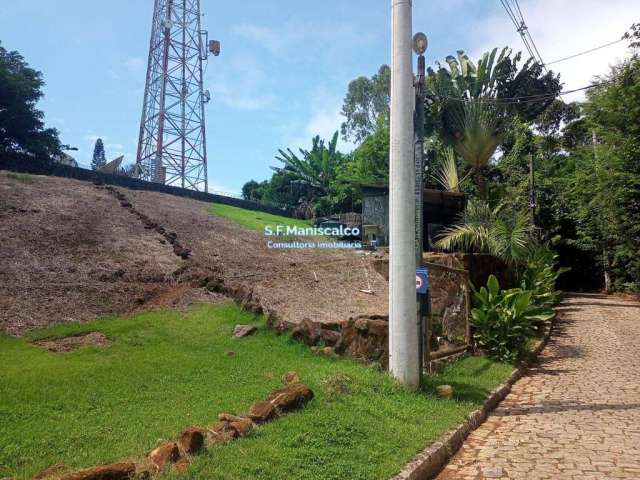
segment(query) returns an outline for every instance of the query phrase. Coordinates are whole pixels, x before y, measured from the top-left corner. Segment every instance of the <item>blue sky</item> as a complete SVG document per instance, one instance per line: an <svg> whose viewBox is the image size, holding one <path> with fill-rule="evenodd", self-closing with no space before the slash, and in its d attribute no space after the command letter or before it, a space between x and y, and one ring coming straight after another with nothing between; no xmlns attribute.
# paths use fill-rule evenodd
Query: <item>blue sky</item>
<svg viewBox="0 0 640 480"><path fill-rule="evenodd" d="M213 0L202 0L203 27L222 42L222 56L210 59L204 83L214 97L206 109L210 189L237 193L248 179L268 179L278 147L309 147L312 135L330 136L343 121L339 113L348 82L359 75L371 75L390 58L390 2L386 0L335 0L313 1L285 0L224 2ZM80 149L72 153L82 166L88 166L96 137L104 138L108 159L124 154L126 163L135 162L153 0L0 0L0 40L5 48L20 51L31 65L43 72L46 83L44 100L40 103L47 124L60 129L62 141ZM520 0L524 16L545 61L550 61L617 39L637 17L637 0ZM426 60L430 63L463 48L474 58L490 47L508 45L522 50L521 43L498 0L414 0L414 29L425 31L431 40ZM568 89L587 85L593 76L607 72L608 64L625 55L624 44L618 45L557 65ZM353 145L341 144L343 151L351 150Z"/></svg>

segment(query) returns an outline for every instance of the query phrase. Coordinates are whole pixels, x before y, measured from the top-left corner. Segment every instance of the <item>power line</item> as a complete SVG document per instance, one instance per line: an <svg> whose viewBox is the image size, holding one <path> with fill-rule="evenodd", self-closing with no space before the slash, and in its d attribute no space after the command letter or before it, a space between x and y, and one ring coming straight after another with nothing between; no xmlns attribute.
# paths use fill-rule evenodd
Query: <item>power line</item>
<svg viewBox="0 0 640 480"><path fill-rule="evenodd" d="M565 61L571 59L593 52L616 44L625 40L623 37L614 41L592 48L572 55L555 60L551 62L546 63L546 65L550 65Z"/></svg>
<svg viewBox="0 0 640 480"><path fill-rule="evenodd" d="M478 98L477 100L485 103L506 104L504 105L513 104L532 103L554 99L558 95L551 93L541 94L516 97L494 98ZM617 79L612 79L570 90L562 92L563 95L573 93L590 89L614 83ZM468 99L444 95L437 95L441 98L463 102L468 102ZM631 72L634 73L640 73L640 69Z"/></svg>

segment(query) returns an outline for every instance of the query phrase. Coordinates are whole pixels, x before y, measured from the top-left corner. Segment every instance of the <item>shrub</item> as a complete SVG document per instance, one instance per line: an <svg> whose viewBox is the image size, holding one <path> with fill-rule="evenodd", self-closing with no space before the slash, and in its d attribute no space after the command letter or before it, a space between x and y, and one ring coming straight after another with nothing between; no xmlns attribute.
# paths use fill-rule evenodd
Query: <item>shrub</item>
<svg viewBox="0 0 640 480"><path fill-rule="evenodd" d="M570 269L564 268L557 269L555 267L558 255L553 252L548 245L542 245L535 249L530 255L527 261L527 265L521 276L520 286L524 290L532 292L532 299L535 304L541 306L551 306L557 304L559 300L560 294L555 288L557 278L563 273Z"/></svg>
<svg viewBox="0 0 640 480"><path fill-rule="evenodd" d="M497 278L492 274L488 280L486 287L482 287L479 291L474 291L475 308L473 308L471 322L474 328L474 337L480 346L490 357L507 362L515 362L521 355L525 348L527 340L534 335L536 323L551 319L553 314L551 310L543 306L536 306L532 301L532 292L519 289L501 290Z"/></svg>

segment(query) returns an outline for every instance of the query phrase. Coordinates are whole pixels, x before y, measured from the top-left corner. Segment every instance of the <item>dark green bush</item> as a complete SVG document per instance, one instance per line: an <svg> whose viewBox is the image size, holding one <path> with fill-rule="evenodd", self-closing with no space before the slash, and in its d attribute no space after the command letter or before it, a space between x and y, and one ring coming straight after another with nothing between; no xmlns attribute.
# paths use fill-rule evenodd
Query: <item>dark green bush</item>
<svg viewBox="0 0 640 480"><path fill-rule="evenodd" d="M492 274L488 280L486 287L482 287L479 291L474 291L475 308L473 308L471 322L474 329L474 337L480 346L490 357L507 362L515 362L523 353L527 340L534 335L536 325L551 318L554 313L548 307L535 305L532 296L532 292L519 289L501 290L497 278Z"/></svg>

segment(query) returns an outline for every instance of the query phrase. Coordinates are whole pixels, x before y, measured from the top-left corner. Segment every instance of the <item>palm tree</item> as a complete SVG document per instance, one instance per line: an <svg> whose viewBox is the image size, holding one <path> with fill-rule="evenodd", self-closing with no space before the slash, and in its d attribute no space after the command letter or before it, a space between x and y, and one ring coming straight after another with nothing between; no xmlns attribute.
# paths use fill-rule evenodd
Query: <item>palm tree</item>
<svg viewBox="0 0 640 480"><path fill-rule="evenodd" d="M330 186L335 177L337 171L337 167L343 162L344 156L337 149L338 132L336 131L328 145L317 136L312 139L312 150L300 149L301 158L288 148L286 152L281 149L279 151L280 155L275 158L283 163L285 167L271 167L277 172L289 172L294 175L297 181L319 191L322 195L330 193Z"/></svg>
<svg viewBox="0 0 640 480"><path fill-rule="evenodd" d="M486 188L482 171L494 154L502 139L501 124L499 116L494 107L489 101L480 98L462 102L448 110L447 118L449 122L450 136L449 140L455 150L470 167L475 179L480 198L486 200L487 196Z"/></svg>
<svg viewBox="0 0 640 480"><path fill-rule="evenodd" d="M467 179L468 175L460 179L459 177L455 150L451 147L444 147L442 151L439 155L440 159L432 178L447 191L452 192L460 192L460 185Z"/></svg>
<svg viewBox="0 0 640 480"><path fill-rule="evenodd" d="M509 211L503 203L492 209L486 202L477 200L470 200L458 224L445 229L436 242L437 247L447 250L458 248L465 251L473 251L481 253L488 253L502 259L508 263L518 263L525 259L533 241L530 233L530 227L527 214L521 211Z"/></svg>

